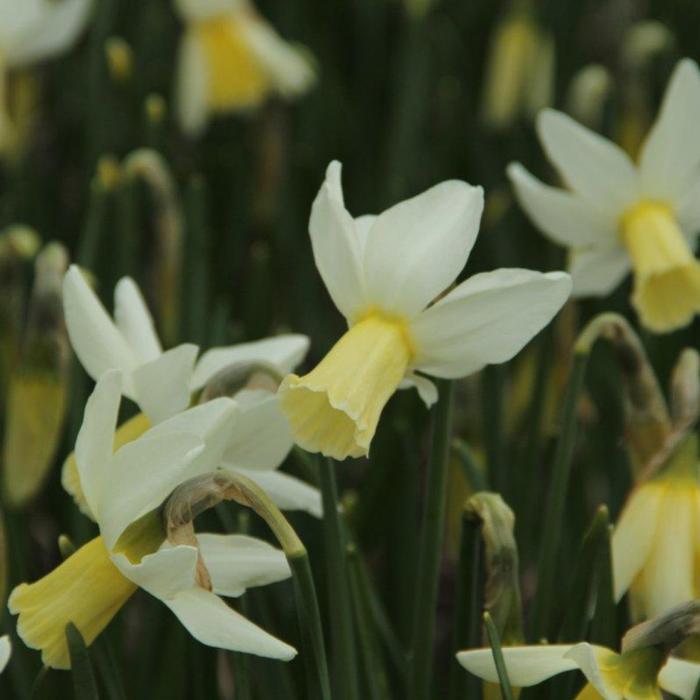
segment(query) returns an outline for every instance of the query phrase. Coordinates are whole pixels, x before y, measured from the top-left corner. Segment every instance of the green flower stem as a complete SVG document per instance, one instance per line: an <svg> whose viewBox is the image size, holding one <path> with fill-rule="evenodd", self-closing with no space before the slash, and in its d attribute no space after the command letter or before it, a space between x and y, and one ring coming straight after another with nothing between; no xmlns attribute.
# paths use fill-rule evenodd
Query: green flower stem
<svg viewBox="0 0 700 700"><path fill-rule="evenodd" d="M328 569L329 608L332 630L334 687L339 696L348 700L356 700L360 697L357 681L357 665L352 613L346 555L347 539L344 533L339 510L334 461L329 459L321 461L320 470L320 484L323 504L325 553Z"/></svg>
<svg viewBox="0 0 700 700"><path fill-rule="evenodd" d="M322 700L331 700L331 690L319 607L307 552L302 550L287 557L292 573L299 620L302 635L303 647L302 656L305 664L309 688L317 688L316 692L311 692L306 696L310 699L315 698Z"/></svg>
<svg viewBox="0 0 700 700"><path fill-rule="evenodd" d="M602 534L596 569L596 606L591 628L590 641L614 649L620 638L617 628L616 609L614 595L614 589L612 569L611 542L611 530L609 524Z"/></svg>
<svg viewBox="0 0 700 700"><path fill-rule="evenodd" d="M628 328L628 322L617 314L605 313L594 318L580 334L575 345L573 364L565 395L561 431L554 457L543 527L543 539L538 568L538 585L534 604L532 638L537 639L551 636L551 627L557 556L561 533L577 429L576 412L579 396L583 387L589 355L596 341L601 337L614 338L615 330L621 327Z"/></svg>
<svg viewBox="0 0 700 700"><path fill-rule="evenodd" d="M453 640L451 650L453 654L461 650L477 648L482 645L481 634L481 627L483 603L483 547L480 522L469 515L464 510L462 518L460 549L456 586L456 600L454 614ZM451 658L449 682L449 700L481 700L482 681L472 674L466 672L455 660Z"/></svg>
<svg viewBox="0 0 700 700"><path fill-rule="evenodd" d="M503 700L513 700L513 694L505 665L498 633L489 612L485 612L483 618L484 624L486 629L498 675Z"/></svg>
<svg viewBox="0 0 700 700"><path fill-rule="evenodd" d="M370 700L383 700L391 696L383 658L371 610L371 603L367 597L362 580L362 562L357 548L352 544L347 547L347 556L350 579L351 596L357 624L358 638L363 670L366 676L365 686Z"/></svg>
<svg viewBox="0 0 700 700"><path fill-rule="evenodd" d="M419 554L418 583L416 597L412 640L411 677L409 685L409 699L414 700L426 700L431 696L430 689L432 669L434 632L440 565L444 532L448 468L452 415L452 382L445 380L438 382L439 400L435 409L431 453L426 491L425 509L423 519Z"/></svg>

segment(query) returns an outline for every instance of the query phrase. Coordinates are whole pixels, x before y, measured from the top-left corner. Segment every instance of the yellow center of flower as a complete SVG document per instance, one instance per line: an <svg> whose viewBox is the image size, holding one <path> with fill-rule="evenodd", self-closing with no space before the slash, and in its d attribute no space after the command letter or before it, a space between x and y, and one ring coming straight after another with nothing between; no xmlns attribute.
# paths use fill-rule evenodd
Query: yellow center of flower
<svg viewBox="0 0 700 700"><path fill-rule="evenodd" d="M627 700L662 700L662 696L657 679L659 671L665 660L663 652L653 647L646 647L619 654L601 649L595 649L595 654L604 687L611 692L618 693ZM577 696L576 700L596 700L603 697L589 682Z"/></svg>
<svg viewBox="0 0 700 700"><path fill-rule="evenodd" d="M266 96L270 86L269 78L246 40L241 24L241 20L235 17L227 16L202 21L195 24L195 31L203 49L208 71L208 102L211 109L219 111L233 110L255 106Z"/></svg>
<svg viewBox="0 0 700 700"><path fill-rule="evenodd" d="M283 409L288 417L297 443L305 449L338 459L366 455L384 406L398 387L405 374L414 352L406 321L371 310L346 332L314 370L301 378L293 374L285 378L280 387L280 396Z"/></svg>
<svg viewBox="0 0 700 700"><path fill-rule="evenodd" d="M78 628L87 645L92 643L136 589L136 585L123 576L111 560L101 537L97 537L78 550L50 573L32 584L23 583L14 589L8 602L10 612L18 615L17 632L27 646L42 651L42 660L44 664L53 668L65 669L71 667L65 636L65 627L70 621Z"/></svg>
<svg viewBox="0 0 700 700"><path fill-rule="evenodd" d="M668 332L687 325L695 313L700 311L700 265L694 257L670 208L662 203L643 201L625 213L620 222L620 235L632 261L635 275L633 301L645 326L656 332Z"/></svg>

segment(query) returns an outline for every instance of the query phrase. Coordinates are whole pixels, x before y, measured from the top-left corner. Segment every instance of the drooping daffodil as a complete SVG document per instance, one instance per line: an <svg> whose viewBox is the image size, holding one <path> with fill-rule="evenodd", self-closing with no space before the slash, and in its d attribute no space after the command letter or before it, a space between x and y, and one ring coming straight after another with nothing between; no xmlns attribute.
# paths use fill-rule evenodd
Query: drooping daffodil
<svg viewBox="0 0 700 700"><path fill-rule="evenodd" d="M297 443L305 449L339 459L367 454L384 406L398 388L414 385L428 406L437 399L436 385L417 371L443 378L459 378L482 369L485 365L507 361L553 318L569 295L571 283L568 275L560 272L542 273L521 269L505 269L475 275L441 297L459 275L475 241L483 205L483 190L459 181L447 181L376 216L351 217L344 205L340 163L332 162L311 211L310 231L314 260L331 297L350 327L316 368L302 378L291 373L280 386L280 395Z"/></svg>
<svg viewBox="0 0 700 700"><path fill-rule="evenodd" d="M78 268L72 265L64 279L63 299L66 322L72 346L87 372L95 379L110 369L120 369L124 376L123 393L137 403L143 412L124 424L117 432L117 444L122 445L139 436L152 425L180 413L190 404L192 395L200 391L200 401L207 398L207 386L249 366L259 366L273 375L269 386L244 384L237 389L235 397L239 410L226 438L226 445L219 466L236 470L251 478L263 488L281 508L302 509L318 516L321 511L319 492L303 482L278 470L294 443L287 420L280 408L276 390L278 381L303 359L310 343L305 335L289 334L232 346L209 349L194 364L199 350L196 345L184 344L163 352L150 313L136 284L129 278L121 279L115 289L115 323L110 317ZM64 463L63 484L84 512L89 513L82 495L74 458Z"/></svg>
<svg viewBox="0 0 700 700"><path fill-rule="evenodd" d="M26 124L18 123L15 118L18 105L11 104L10 75L12 70L23 69L55 56L70 48L76 40L85 26L92 6L92 0L63 0L57 3L50 0L0 0L0 152L11 151L20 145L17 141L22 138Z"/></svg>
<svg viewBox="0 0 700 700"><path fill-rule="evenodd" d="M560 673L578 669L585 675L587 682L575 700L661 700L663 691L686 700L690 700L693 696L700 677L700 664L694 663L670 656L671 651L698 630L699 601L689 601L668 611L664 615L630 629L622 640L622 649L619 653L602 646L587 643L502 647L507 675L512 686L521 688L536 685ZM461 651L457 655L458 662L470 672L489 682L498 683L499 679L491 648Z"/></svg>
<svg viewBox="0 0 700 700"><path fill-rule="evenodd" d="M630 494L613 533L612 542L613 575L616 601L629 591L633 616L637 619L657 616L673 606L700 595L700 575L697 564L700 551L700 461L697 436L691 433L670 455L666 465L650 478L639 483Z"/></svg>
<svg viewBox="0 0 700 700"><path fill-rule="evenodd" d="M18 615L17 633L29 647L41 650L43 663L54 668L68 668L70 664L64 627L71 621L90 645L139 586L166 604L196 639L211 646L287 660L296 654L291 647L268 634L230 608L219 596L239 596L247 587L282 580L291 575L283 553L265 542L245 536L204 534L197 536L195 544L168 543L159 510L171 493L184 481L212 471L220 461L228 432L238 410L235 401L222 397L193 408L148 430L140 437L113 452L114 435L121 396L122 372L113 369L102 375L88 401L75 452L80 480L88 506L100 529L100 535L80 548L49 574L32 584L22 583L11 594L8 605L11 612ZM206 586L202 578L202 565L206 571Z"/></svg>
<svg viewBox="0 0 700 700"><path fill-rule="evenodd" d="M700 227L700 140L696 138L696 125L700 119L700 77L697 64L685 58L674 70L657 119L641 148L636 164L618 146L580 125L562 113L548 109L540 113L537 123L539 136L548 157L564 180L566 190L547 186L528 173L521 164L510 164L508 171L520 203L534 223L547 235L570 249L570 268L575 296L605 296L617 286L631 269L634 275L633 303L644 326L657 333L669 332L688 324L700 309L700 266L693 253Z"/></svg>
<svg viewBox="0 0 700 700"><path fill-rule="evenodd" d="M307 50L284 41L269 23L260 16L250 0L176 0L175 5L186 27L180 46L177 76L177 113L181 128L194 136L203 130L210 115L247 110L258 106L269 96L276 94L290 99L307 91L315 81L315 75Z"/></svg>

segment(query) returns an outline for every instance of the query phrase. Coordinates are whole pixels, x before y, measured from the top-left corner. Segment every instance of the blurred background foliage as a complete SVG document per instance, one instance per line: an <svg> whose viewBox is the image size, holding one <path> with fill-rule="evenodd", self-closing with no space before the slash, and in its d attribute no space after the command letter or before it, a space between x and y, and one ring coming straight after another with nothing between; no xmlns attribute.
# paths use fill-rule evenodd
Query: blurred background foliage
<svg viewBox="0 0 700 700"><path fill-rule="evenodd" d="M499 43L506 23L526 12L535 47L549 52L554 70L550 104L591 120L592 126L633 150L654 115L670 71L682 55L700 60L700 4L692 0L546 0L529 4L487 0L359 0L336 2L259 0L258 7L284 37L306 44L315 56L319 79L311 93L292 105L272 100L256 112L216 119L198 143L179 133L171 109L178 38L182 29L168 0L97 0L90 28L74 51L25 75L35 105L33 133L26 152L6 162L0 173L0 230L19 223L33 227L44 241L59 240L95 276L102 299L110 309L114 282L125 273L134 277L145 291L168 345L187 340L207 346L257 338L288 328L312 337L309 366L324 354L343 326L313 265L307 229L310 207L331 158L343 161L345 198L353 214L375 213L444 179L457 178L484 186L488 197L482 231L466 269L467 275L502 266L559 269L564 255L535 230L515 204L504 171L516 159L547 181L554 180L536 140L529 101L543 73L526 76L514 114L490 118L484 102L491 75L498 75L497 96L525 70L517 30ZM515 511L525 611L533 595L544 500L573 339L585 320L606 307L629 315L627 286L607 301L573 304L511 364L491 368L457 386L455 434L468 445L482 483L499 492ZM339 470L348 521L358 545L357 581L369 573L374 590L357 604L384 608L392 633L367 633L385 677L382 685L366 688L370 698L403 697L401 648L409 641L418 527L430 418L413 392L403 392L388 405L369 462L348 463ZM111 698L304 698L302 661L285 664L215 651L195 643L159 603L139 592L93 648L100 678L113 678L103 690ZM581 539L599 504L608 503L614 521L631 483L622 442L618 369L610 349L602 345L593 355L577 416L581 423L564 530L559 535L558 586L552 606L563 606ZM69 416L54 467L41 493L23 509L6 507L8 586L43 575L60 560L57 537L64 532L78 545L90 538L93 526L78 513L60 485L60 463L72 448L89 384L74 361ZM157 150L171 167L184 219L183 262L171 297L163 298L163 239L159 238L158 203L141 180L129 176L125 158L141 146ZM438 632L436 697L444 697L449 667L456 667L451 643L462 506L471 489L455 457ZM249 592L240 603L255 621L298 647L299 638L288 582ZM38 655L16 642L12 663L0 680L0 697L28 698L40 666ZM681 347L700 341L698 319L684 332L659 340L643 337L664 384ZM333 594L325 589L319 525L303 514L291 518L309 549L324 612ZM206 515L212 528L265 530L232 508ZM70 674L50 671L35 691L38 698L70 697ZM573 96L572 80L592 62L605 68L602 86ZM119 57L105 50L112 37L122 37L131 49L131 70L120 71ZM33 264L20 261L20 282L7 287L29 299ZM313 462L294 451L285 468L313 479ZM499 74L491 57L511 50L515 58ZM13 621L5 610L1 631L13 632ZM618 629L627 627L621 611Z"/></svg>

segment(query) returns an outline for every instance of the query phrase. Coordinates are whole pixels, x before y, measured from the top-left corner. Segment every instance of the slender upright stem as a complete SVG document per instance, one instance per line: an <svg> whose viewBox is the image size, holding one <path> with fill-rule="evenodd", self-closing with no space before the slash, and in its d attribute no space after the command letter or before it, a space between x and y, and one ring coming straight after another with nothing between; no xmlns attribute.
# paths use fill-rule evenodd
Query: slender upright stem
<svg viewBox="0 0 700 700"><path fill-rule="evenodd" d="M543 539L538 568L538 584L534 607L532 638L537 639L549 635L551 619L552 603L556 573L556 563L557 553L560 542L561 527L570 477L572 459L576 434L576 409L579 395L583 384L588 357L587 353L576 353L565 397L561 434L556 449L550 481L550 486L543 526Z"/></svg>
<svg viewBox="0 0 700 700"><path fill-rule="evenodd" d="M498 632L489 613L485 612L483 618L498 675L501 692L503 700L513 700L513 693L508 676L503 656Z"/></svg>
<svg viewBox="0 0 700 700"><path fill-rule="evenodd" d="M308 556L306 550L301 550L287 557L292 573L299 620L302 635L303 645L302 655L306 669L309 692L306 697L310 699L331 700L331 691L320 612Z"/></svg>
<svg viewBox="0 0 700 700"><path fill-rule="evenodd" d="M426 498L421 535L418 582L413 625L411 670L412 676L409 686L409 696L411 700L427 700L431 697L430 688L432 670L435 618L444 529L452 407L452 382L442 379L438 386L440 398L435 409L431 453L426 491Z"/></svg>
<svg viewBox="0 0 700 700"><path fill-rule="evenodd" d="M328 571L329 608L333 641L333 662L334 688L339 696L347 700L358 700L359 696L356 652L346 554L347 541L343 531L339 510L334 461L329 459L321 462L320 481L324 513L324 530L325 548Z"/></svg>

